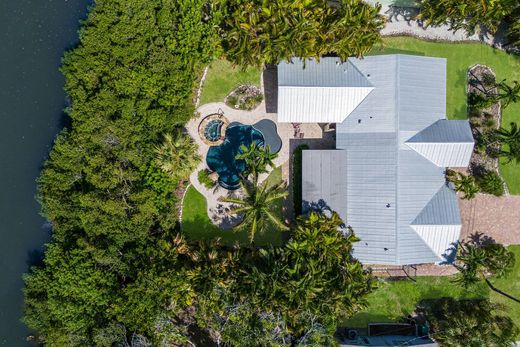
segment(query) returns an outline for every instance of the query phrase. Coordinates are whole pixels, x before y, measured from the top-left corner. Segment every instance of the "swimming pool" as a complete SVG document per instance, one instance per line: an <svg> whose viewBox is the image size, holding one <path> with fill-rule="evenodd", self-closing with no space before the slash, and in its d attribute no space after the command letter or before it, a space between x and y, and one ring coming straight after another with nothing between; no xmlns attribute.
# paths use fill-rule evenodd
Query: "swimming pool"
<svg viewBox="0 0 520 347"><path fill-rule="evenodd" d="M256 141L259 145L264 145L264 137L261 132L250 125L245 125L238 123L233 123L226 129L224 142L218 146L211 146L208 151L206 161L209 168L213 171L217 172L219 176L218 181L221 187L231 190L234 190L240 187L240 174L246 169L244 161L235 159L236 155L240 153L240 146L243 144L247 146Z"/></svg>

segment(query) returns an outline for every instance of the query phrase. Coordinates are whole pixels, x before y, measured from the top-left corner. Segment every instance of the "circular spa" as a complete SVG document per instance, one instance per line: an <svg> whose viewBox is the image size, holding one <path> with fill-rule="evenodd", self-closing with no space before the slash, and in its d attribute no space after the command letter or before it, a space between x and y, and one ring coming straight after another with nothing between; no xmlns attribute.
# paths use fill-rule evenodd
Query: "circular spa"
<svg viewBox="0 0 520 347"><path fill-rule="evenodd" d="M241 145L249 146L251 143L255 142L262 146L264 145L264 134L250 125L244 125L240 123L232 123L227 127L224 140L220 145L210 147L208 151L206 159L208 167L213 171L217 172L219 176L218 181L221 186L226 189L234 190L240 187L240 175L245 169L245 165L244 161L235 159L237 154L239 154Z"/></svg>
<svg viewBox="0 0 520 347"><path fill-rule="evenodd" d="M224 115L219 113L215 113L207 116L200 122L198 130L200 138L209 146L216 146L222 144L224 140L225 134L226 129L229 123L227 119Z"/></svg>

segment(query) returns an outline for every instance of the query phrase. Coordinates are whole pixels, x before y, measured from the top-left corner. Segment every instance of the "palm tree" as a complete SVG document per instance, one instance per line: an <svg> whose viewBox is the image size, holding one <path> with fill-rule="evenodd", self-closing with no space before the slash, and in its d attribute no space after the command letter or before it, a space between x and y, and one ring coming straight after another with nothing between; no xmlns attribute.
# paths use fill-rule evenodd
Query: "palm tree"
<svg viewBox="0 0 520 347"><path fill-rule="evenodd" d="M260 146L257 142L252 142L249 147L242 144L240 147L240 153L235 156L236 160L244 160L246 167L246 169L242 175L246 178L252 174L253 182L257 182L258 176L262 173L268 172L267 167L273 168L274 166L273 160L277 158L277 154L270 152L270 148L268 145L264 146Z"/></svg>
<svg viewBox="0 0 520 347"><path fill-rule="evenodd" d="M515 160L517 163L520 162L520 129L516 122L510 122L510 130L502 127L495 131L494 135L495 141L492 143L499 143L502 148L498 151L497 156L504 158L509 162Z"/></svg>
<svg viewBox="0 0 520 347"><path fill-rule="evenodd" d="M200 157L197 152L198 149L196 145L189 136L185 135L179 130L173 134L168 133L164 135L164 139L162 144L155 147L156 161L157 165L166 173L170 176L176 178L183 179L187 178L196 167L200 161Z"/></svg>
<svg viewBox="0 0 520 347"><path fill-rule="evenodd" d="M510 129L507 129L502 127L495 132L497 137L497 140L502 143L508 143L520 141L520 129L517 124L518 123L512 122L510 124Z"/></svg>
<svg viewBox="0 0 520 347"><path fill-rule="evenodd" d="M267 180L259 185L243 180L242 179L241 185L245 194L244 198L223 197L220 201L231 203L237 206L230 211L234 214L242 215L242 220L236 229L238 231L243 230L247 230L249 234L249 239L252 244L257 233L266 233L270 228L274 228L285 231L289 229L282 220L275 210L277 206L276 202L288 195L284 181L269 187Z"/></svg>
<svg viewBox="0 0 520 347"><path fill-rule="evenodd" d="M465 175L459 172L451 171L447 176L448 180L450 180L455 186L455 191L464 193L462 199L470 200L475 197L479 190L476 184L474 177L469 175Z"/></svg>
<svg viewBox="0 0 520 347"><path fill-rule="evenodd" d="M493 276L500 278L511 272L515 263L515 259L514 254L506 249L503 245L494 243L479 245L466 243L459 245L459 254L457 259L459 263L454 266L460 271L455 280L455 282L467 287L483 280L488 286L492 290L520 304L520 300L498 289L489 281L488 277Z"/></svg>
<svg viewBox="0 0 520 347"><path fill-rule="evenodd" d="M342 1L335 4L325 0L274 0L270 1L256 0L237 0L226 3L225 11L228 15L224 16L220 24L222 45L227 59L236 64L244 66L250 65L261 66L265 64L273 64L296 57L318 59L328 53L332 53L344 59L352 55L360 56L369 51L374 44L381 42L380 29L384 26L385 18L379 14L380 5L373 6L357 0Z"/></svg>
<svg viewBox="0 0 520 347"><path fill-rule="evenodd" d="M442 299L429 300L424 303L424 308L420 308L424 313L431 325L432 333L436 341L447 347L486 346L511 346L517 333L519 332L512 319L505 315L500 315L500 307L491 303L488 299L474 299L458 300L451 298L440 298Z"/></svg>
<svg viewBox="0 0 520 347"><path fill-rule="evenodd" d="M494 99L502 101L502 105L504 108L511 104L511 103L515 103L520 100L520 84L518 81L514 81L512 86L508 85L505 80L504 80L496 84L498 91Z"/></svg>

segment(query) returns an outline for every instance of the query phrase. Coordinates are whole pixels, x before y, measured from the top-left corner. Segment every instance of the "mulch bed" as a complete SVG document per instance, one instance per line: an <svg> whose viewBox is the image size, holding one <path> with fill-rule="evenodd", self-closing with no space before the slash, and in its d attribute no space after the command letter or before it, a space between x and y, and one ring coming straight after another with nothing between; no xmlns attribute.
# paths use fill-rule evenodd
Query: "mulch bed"
<svg viewBox="0 0 520 347"><path fill-rule="evenodd" d="M469 172L474 176L482 176L485 172L494 171L500 175L499 168L499 161L495 154L500 150L500 144L485 145L485 135L499 128L501 123L501 106L499 102L493 104L487 108L479 109L472 107L469 101L471 94L483 95L496 93L497 91L495 86L496 76L492 69L483 65L475 65L469 69L468 74L467 94L468 96L468 111L473 136L476 142L475 150L472 155L469 167Z"/></svg>

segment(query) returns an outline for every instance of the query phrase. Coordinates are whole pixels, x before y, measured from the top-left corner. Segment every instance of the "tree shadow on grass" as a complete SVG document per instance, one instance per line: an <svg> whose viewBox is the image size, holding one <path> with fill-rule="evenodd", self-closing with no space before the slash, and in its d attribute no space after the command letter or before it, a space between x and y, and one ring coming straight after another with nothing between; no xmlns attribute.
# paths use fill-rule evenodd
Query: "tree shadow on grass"
<svg viewBox="0 0 520 347"><path fill-rule="evenodd" d="M223 244L231 246L237 243L244 246L250 245L248 233L245 231L236 231L233 229L222 229L211 223L208 217L202 216L195 216L195 219L183 219L181 230L186 237L191 241L200 240L209 240L217 238L220 238ZM255 240L255 246L264 246L271 245L278 246L282 244L283 234L279 231L274 230L265 233L256 235Z"/></svg>

